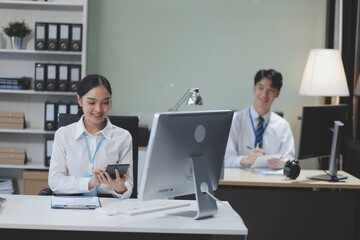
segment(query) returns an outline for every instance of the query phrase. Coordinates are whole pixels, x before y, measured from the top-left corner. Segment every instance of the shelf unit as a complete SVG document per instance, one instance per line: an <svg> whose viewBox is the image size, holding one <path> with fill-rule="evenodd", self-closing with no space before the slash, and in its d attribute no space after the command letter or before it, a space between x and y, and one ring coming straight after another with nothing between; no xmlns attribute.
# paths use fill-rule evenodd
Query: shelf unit
<svg viewBox="0 0 360 240"><path fill-rule="evenodd" d="M45 139L53 137L55 131L44 131L44 124L45 102L48 101L70 103L76 103L76 93L72 92L33 91L35 63L82 64L81 75L84 78L86 70L87 28L88 0L63 0L47 2L27 1L6 1L0 0L0 22L4 24L10 21L19 20L24 20L33 30L31 34L24 39L23 50L14 50L10 49L10 39L0 29L0 75L7 76L26 76L32 79L31 86L32 90L0 90L0 111L25 112L26 129L0 129L0 147L18 147L25 148L28 158L28 163L24 165L0 165L0 178L5 178L12 177L21 178L23 170L47 170L44 164L45 158ZM82 32L82 52L66 51L42 51L34 50L34 46L35 22L81 23L83 25ZM17 179L20 180L19 186L20 194L22 191L22 179Z"/></svg>

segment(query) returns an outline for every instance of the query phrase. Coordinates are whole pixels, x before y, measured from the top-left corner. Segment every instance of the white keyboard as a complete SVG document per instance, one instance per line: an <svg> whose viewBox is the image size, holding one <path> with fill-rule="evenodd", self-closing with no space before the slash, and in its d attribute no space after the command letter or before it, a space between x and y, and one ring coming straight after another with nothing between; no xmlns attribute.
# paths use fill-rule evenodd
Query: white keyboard
<svg viewBox="0 0 360 240"><path fill-rule="evenodd" d="M160 211L188 206L191 204L188 202L184 202L176 200L155 200L153 201L144 201L140 203L136 206L126 207L128 208L119 209L119 213L132 216L135 215L143 214Z"/></svg>

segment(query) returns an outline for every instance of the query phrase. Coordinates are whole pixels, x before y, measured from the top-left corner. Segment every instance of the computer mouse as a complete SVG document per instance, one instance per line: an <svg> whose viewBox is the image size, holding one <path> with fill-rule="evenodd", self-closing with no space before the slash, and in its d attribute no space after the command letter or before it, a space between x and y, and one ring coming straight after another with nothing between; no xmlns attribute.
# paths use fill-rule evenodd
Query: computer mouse
<svg viewBox="0 0 360 240"><path fill-rule="evenodd" d="M103 215L110 216L114 215L118 213L119 212L115 210L110 208L98 207L100 208L96 208L95 211Z"/></svg>

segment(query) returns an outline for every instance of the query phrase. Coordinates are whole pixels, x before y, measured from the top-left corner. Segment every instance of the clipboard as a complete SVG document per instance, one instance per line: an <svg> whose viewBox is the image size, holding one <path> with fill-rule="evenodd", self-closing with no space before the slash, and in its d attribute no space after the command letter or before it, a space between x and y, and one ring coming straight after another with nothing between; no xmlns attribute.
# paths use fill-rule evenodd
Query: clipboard
<svg viewBox="0 0 360 240"><path fill-rule="evenodd" d="M100 201L98 197L96 196L51 196L51 208L56 209L95 209L101 207Z"/></svg>

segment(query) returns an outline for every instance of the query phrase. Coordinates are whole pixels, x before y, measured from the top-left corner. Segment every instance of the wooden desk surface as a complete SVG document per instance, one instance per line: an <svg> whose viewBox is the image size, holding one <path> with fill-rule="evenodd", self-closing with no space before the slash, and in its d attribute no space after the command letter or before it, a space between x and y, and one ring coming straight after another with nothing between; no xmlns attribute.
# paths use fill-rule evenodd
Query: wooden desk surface
<svg viewBox="0 0 360 240"><path fill-rule="evenodd" d="M335 182L321 181L308 179L307 177L315 175L320 175L325 173L321 170L310 170L302 169L298 178L294 180L288 179L284 176L279 176L265 175L258 173L254 173L249 169L225 168L224 173L224 179L219 181L219 185L240 186L275 187L305 188L326 188L349 189L360 189L360 179L357 178L343 171L338 171L338 175L339 174L349 177L343 181Z"/></svg>

